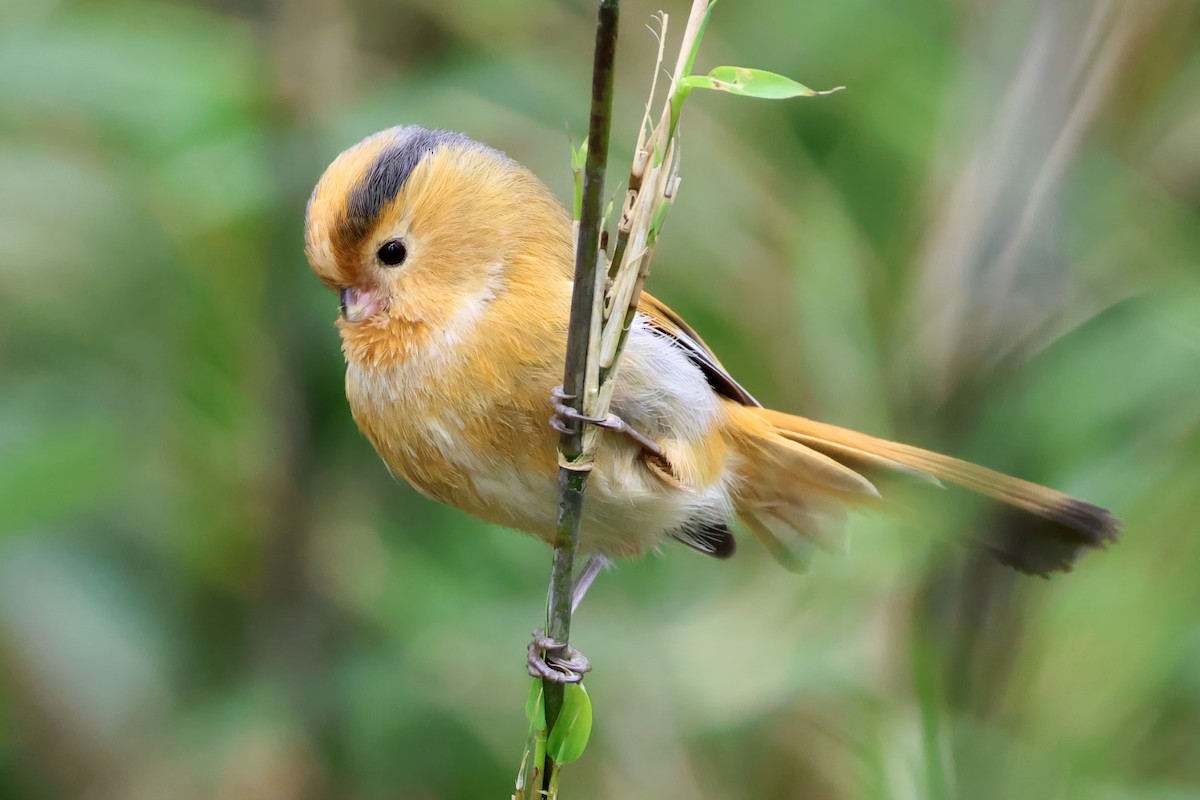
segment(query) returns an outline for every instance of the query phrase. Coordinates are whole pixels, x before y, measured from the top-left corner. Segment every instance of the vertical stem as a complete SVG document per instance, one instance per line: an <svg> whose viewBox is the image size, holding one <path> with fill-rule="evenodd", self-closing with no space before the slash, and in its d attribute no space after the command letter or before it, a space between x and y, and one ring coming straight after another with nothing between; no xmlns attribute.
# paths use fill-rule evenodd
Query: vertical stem
<svg viewBox="0 0 1200 800"><path fill-rule="evenodd" d="M602 220L602 201L611 123L614 65L620 0L599 0L587 156L585 167L583 195L563 385L566 393L574 396L570 402L577 411L583 412L586 371L589 351L599 345L590 336L598 275L599 237ZM590 464L579 463L583 454L582 425L576 421L560 440L559 504L547 617L547 636L564 644L569 640L574 557L578 543L583 501ZM552 730L562 706L563 685L547 681L544 688L547 729ZM542 777L548 778L551 771L548 763Z"/></svg>

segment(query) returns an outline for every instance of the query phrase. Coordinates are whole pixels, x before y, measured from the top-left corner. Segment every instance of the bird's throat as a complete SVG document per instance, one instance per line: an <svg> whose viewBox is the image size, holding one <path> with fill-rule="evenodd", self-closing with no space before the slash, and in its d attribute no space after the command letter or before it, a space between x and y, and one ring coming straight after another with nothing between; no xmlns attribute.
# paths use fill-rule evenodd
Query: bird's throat
<svg viewBox="0 0 1200 800"><path fill-rule="evenodd" d="M342 338L342 349L347 362L372 367L384 367L397 365L408 361L428 335L429 329L426 322L393 317L386 314L378 314L357 323L341 317L336 321Z"/></svg>

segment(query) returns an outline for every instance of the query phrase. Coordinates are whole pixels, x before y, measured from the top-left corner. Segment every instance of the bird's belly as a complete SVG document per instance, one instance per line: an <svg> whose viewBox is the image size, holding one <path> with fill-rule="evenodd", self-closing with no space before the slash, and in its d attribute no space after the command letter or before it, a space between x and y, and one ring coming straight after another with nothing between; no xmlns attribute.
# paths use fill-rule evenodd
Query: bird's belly
<svg viewBox="0 0 1200 800"><path fill-rule="evenodd" d="M584 497L579 550L615 558L635 557L654 549L697 516L720 517L727 513L729 502L723 481L692 491L665 485L642 465L638 451L617 440L600 448ZM487 470L471 472L468 502L453 503L473 515L538 536L549 544L553 542L557 521L558 499L557 469L551 473L523 470L512 463L499 462Z"/></svg>
<svg viewBox="0 0 1200 800"><path fill-rule="evenodd" d="M499 444L497 440L467 434L479 423L446 411L437 411L392 397L385 409L368 393L351 392L351 406L358 424L392 472L425 495L490 522L529 533L551 544L554 540L558 505L558 470L555 437L540 431L526 438L523 448ZM697 516L719 518L729 511L725 481L714 481L711 486L683 488L665 484L643 465L640 450L620 435L604 433L585 494L580 539L580 551L618 558L637 556L654 549ZM494 409L485 423L509 431L532 423L504 416L512 410ZM536 424L548 431L550 427L540 418Z"/></svg>
<svg viewBox="0 0 1200 800"><path fill-rule="evenodd" d="M557 434L549 427L549 395L557 365L543 376L523 376L538 389L485 390L485 380L457 373L448 359L426 360L384 368L348 363L347 394L356 422L393 473L424 494L493 523L511 527L553 543L558 504ZM601 435L584 500L580 550L616 558L639 555L654 548L696 519L724 519L731 513L730 476L719 435L714 434L719 402L696 367L670 343L635 323L618 376L614 410L661 445L669 461L680 468L680 481L667 482L646 467L641 448L624 436L606 431Z"/></svg>

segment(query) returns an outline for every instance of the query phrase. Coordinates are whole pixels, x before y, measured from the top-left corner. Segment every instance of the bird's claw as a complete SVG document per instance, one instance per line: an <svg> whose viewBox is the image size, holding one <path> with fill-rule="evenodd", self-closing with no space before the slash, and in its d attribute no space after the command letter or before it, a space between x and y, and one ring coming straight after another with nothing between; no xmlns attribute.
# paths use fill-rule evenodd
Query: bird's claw
<svg viewBox="0 0 1200 800"><path fill-rule="evenodd" d="M555 387L551 393L551 404L555 412L551 419L551 425L557 430L564 432L568 421L575 421L593 424L608 428L607 419L586 416L569 405L565 402L575 399L575 395L566 393L561 385Z"/></svg>
<svg viewBox="0 0 1200 800"><path fill-rule="evenodd" d="M662 455L661 449L657 443L631 426L620 417L611 413L602 418L588 416L567 405L565 401L574 399L575 395L566 393L561 385L555 387L551 393L551 404L555 412L550 419L550 426L559 433L569 434L573 432L568 422L573 421L595 425L604 429L623 434L637 443L646 450L658 456Z"/></svg>
<svg viewBox="0 0 1200 800"><path fill-rule="evenodd" d="M542 629L533 631L533 636L528 648L527 669L531 676L548 680L558 683L579 683L591 668L589 661L578 651L574 648L546 637Z"/></svg>

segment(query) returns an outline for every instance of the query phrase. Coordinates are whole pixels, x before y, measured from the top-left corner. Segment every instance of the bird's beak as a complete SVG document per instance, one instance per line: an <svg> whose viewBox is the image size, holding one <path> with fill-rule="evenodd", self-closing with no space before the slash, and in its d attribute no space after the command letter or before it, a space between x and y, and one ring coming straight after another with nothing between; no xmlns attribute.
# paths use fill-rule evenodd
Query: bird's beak
<svg viewBox="0 0 1200 800"><path fill-rule="evenodd" d="M342 288L340 295L340 308L342 316L347 322L358 322L372 317L382 309L381 301L368 290L352 287Z"/></svg>

